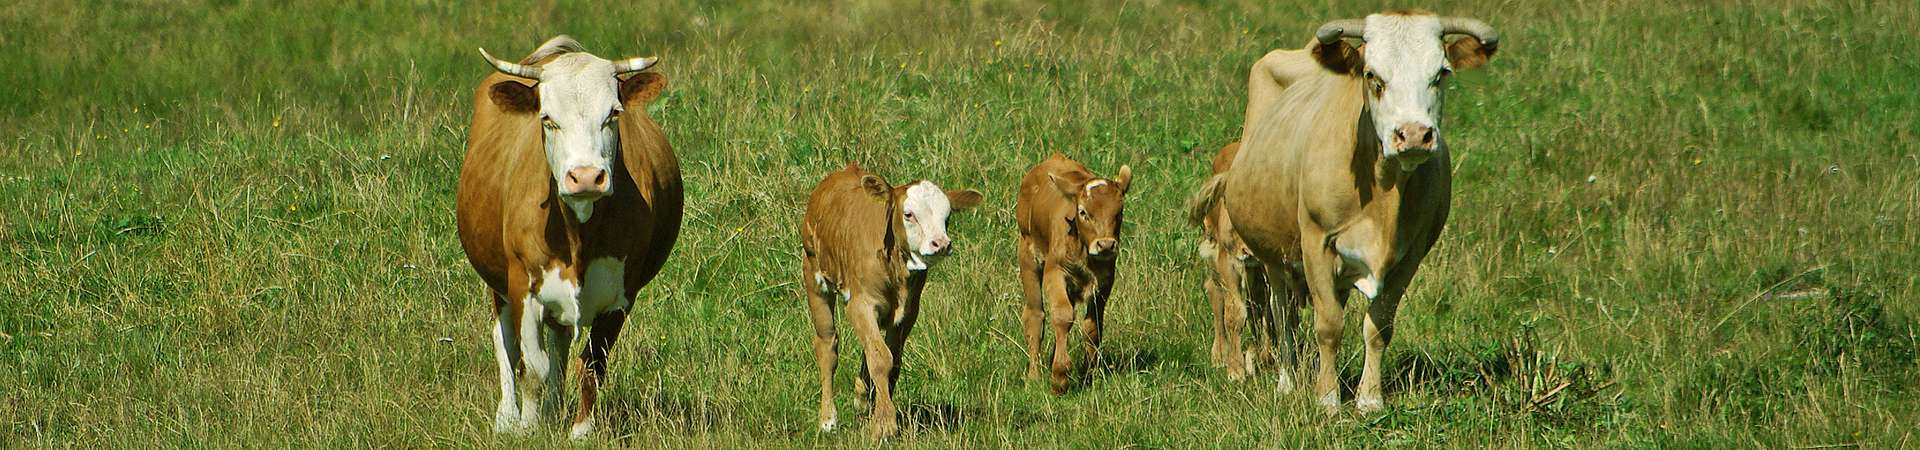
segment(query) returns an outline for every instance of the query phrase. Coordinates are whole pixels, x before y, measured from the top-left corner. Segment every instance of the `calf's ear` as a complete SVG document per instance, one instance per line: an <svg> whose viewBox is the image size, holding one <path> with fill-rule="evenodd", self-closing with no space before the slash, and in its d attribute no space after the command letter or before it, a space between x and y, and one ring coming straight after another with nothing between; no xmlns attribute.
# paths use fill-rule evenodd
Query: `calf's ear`
<svg viewBox="0 0 1920 450"><path fill-rule="evenodd" d="M539 101L536 89L532 86L516 80L505 80L494 84L489 89L489 98L493 103L506 112L517 114L533 113L539 110Z"/></svg>
<svg viewBox="0 0 1920 450"><path fill-rule="evenodd" d="M1123 195L1129 191L1131 185L1132 177L1131 171L1129 166L1123 165L1119 170L1113 181Z"/></svg>
<svg viewBox="0 0 1920 450"><path fill-rule="evenodd" d="M659 97L667 83L666 77L662 74L655 72L642 72L622 80L619 89L621 104L648 103Z"/></svg>
<svg viewBox="0 0 1920 450"><path fill-rule="evenodd" d="M1465 70L1477 68L1485 65L1495 52L1495 48L1484 46L1478 38L1471 36L1464 36L1447 45L1446 52L1452 67L1456 70Z"/></svg>
<svg viewBox="0 0 1920 450"><path fill-rule="evenodd" d="M1084 183L1084 180L1072 179L1049 173L1048 176L1050 182L1061 195L1071 198L1077 198L1080 193L1081 187Z"/></svg>
<svg viewBox="0 0 1920 450"><path fill-rule="evenodd" d="M972 208L983 202L984 197L980 192L970 189L965 190L945 192L947 197L953 210L963 210Z"/></svg>
<svg viewBox="0 0 1920 450"><path fill-rule="evenodd" d="M874 175L863 175L861 179L861 186L863 190L870 195L877 197L885 197L890 195L891 188L885 181Z"/></svg>
<svg viewBox="0 0 1920 450"><path fill-rule="evenodd" d="M1331 43L1318 43L1313 45L1312 56L1323 67L1332 72L1345 75L1359 75L1363 70L1365 64L1362 50L1353 46L1342 40L1337 40Z"/></svg>

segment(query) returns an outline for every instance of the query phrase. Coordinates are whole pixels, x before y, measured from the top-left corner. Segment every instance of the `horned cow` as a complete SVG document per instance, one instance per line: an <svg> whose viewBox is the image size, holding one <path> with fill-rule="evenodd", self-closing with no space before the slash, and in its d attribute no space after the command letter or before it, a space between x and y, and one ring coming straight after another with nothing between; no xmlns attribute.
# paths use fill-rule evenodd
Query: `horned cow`
<svg viewBox="0 0 1920 450"><path fill-rule="evenodd" d="M598 386L605 381L607 354L619 334L637 292L658 273L676 241L682 218L683 194L677 161L659 126L647 115L645 106L661 92L666 78L648 70L655 58L606 60L585 52L573 38L557 36L517 63L501 61L480 50L492 69L474 93L474 111L457 193L456 214L459 238L470 263L489 287L495 319L492 332L499 368L501 398L495 416L495 431L525 433L543 420L543 413L558 408L574 338L582 326L590 330L579 358L580 405L569 432L576 439L591 433Z"/></svg>
<svg viewBox="0 0 1920 450"><path fill-rule="evenodd" d="M1440 122L1443 84L1450 73L1483 65L1499 45L1496 31L1478 20L1401 11L1325 23L1305 49L1272 51L1255 64L1250 73L1248 113L1239 154L1219 189L1233 226L1276 285L1302 281L1311 299L1318 353L1314 392L1328 413L1337 413L1341 406L1335 354L1343 334L1345 293L1353 289L1370 299L1365 318L1365 360L1355 406L1365 412L1383 407L1380 389L1382 356L1391 338L1398 304L1419 264L1437 240L1449 212L1451 168ZM1282 329L1282 359L1293 361L1293 328ZM1295 321L1295 308L1279 308L1282 324ZM1454 34L1465 36L1450 43L1443 41ZM1284 293L1295 287L1275 286Z"/></svg>

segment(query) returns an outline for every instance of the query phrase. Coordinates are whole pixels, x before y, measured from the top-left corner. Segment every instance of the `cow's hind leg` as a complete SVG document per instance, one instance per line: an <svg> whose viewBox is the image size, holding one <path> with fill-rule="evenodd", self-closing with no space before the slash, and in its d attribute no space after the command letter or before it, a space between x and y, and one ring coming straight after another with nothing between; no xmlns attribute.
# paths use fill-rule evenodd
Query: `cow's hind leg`
<svg viewBox="0 0 1920 450"><path fill-rule="evenodd" d="M608 354L623 327L626 316L625 311L612 311L600 315L592 324L586 346L580 354L581 369L579 375L580 402L578 411L573 421L569 434L571 439L581 439L590 434L595 426L594 413L599 388L606 380Z"/></svg>
<svg viewBox="0 0 1920 450"><path fill-rule="evenodd" d="M863 348L865 369L874 397L872 412L870 419L870 430L875 437L884 438L894 436L898 431L896 411L892 396L892 386L887 381L894 359L880 324L881 319L874 305L880 303L876 298L857 299L848 306L847 316Z"/></svg>
<svg viewBox="0 0 1920 450"><path fill-rule="evenodd" d="M495 416L494 431L500 433L522 433L528 430L520 427L520 412L517 404L516 363L520 358L518 329L513 311L516 307L510 305L498 294L494 292L495 322L491 332L499 371L500 397Z"/></svg>
<svg viewBox="0 0 1920 450"><path fill-rule="evenodd" d="M1041 378L1044 313L1040 263L1026 238L1021 238L1018 244L1018 256L1019 276L1023 290L1021 324L1029 364L1025 374L1026 379L1037 379Z"/></svg>
<svg viewBox="0 0 1920 450"><path fill-rule="evenodd" d="M1271 308L1267 333L1274 339L1277 386L1281 392L1290 392L1295 388L1294 376L1299 373L1301 344L1298 333L1300 318L1300 310L1309 297L1306 287L1298 271L1289 264L1265 264L1267 287L1272 291Z"/></svg>
<svg viewBox="0 0 1920 450"><path fill-rule="evenodd" d="M833 399L833 378L839 357L837 348L838 340L834 321L833 300L826 289L824 277L818 273L810 261L803 264L803 289L809 308L809 317L813 328L812 347L818 370L820 389L817 422L819 429L824 432L831 431L837 427L837 411Z"/></svg>
<svg viewBox="0 0 1920 450"><path fill-rule="evenodd" d="M571 357L571 346L577 332L576 326L545 323L544 326L548 352L548 369L543 380L545 385L543 389L542 411L551 411L551 420L556 422L564 420L563 399L568 369L573 362Z"/></svg>

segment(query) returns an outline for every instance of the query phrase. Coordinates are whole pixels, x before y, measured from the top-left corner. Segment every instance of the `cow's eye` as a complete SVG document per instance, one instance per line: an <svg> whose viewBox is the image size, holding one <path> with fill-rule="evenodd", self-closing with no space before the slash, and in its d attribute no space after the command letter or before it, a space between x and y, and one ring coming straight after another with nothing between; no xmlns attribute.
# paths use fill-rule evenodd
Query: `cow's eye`
<svg viewBox="0 0 1920 450"><path fill-rule="evenodd" d="M1085 208L1082 208L1078 209L1078 215L1083 218L1086 218L1090 216L1090 215L1087 210L1083 209Z"/></svg>
<svg viewBox="0 0 1920 450"><path fill-rule="evenodd" d="M1453 71L1448 68L1442 68L1434 77L1431 83L1435 87L1439 87L1446 78L1451 75Z"/></svg>
<svg viewBox="0 0 1920 450"><path fill-rule="evenodd" d="M559 130L559 125L554 121L550 118L542 118L542 127L548 130Z"/></svg>
<svg viewBox="0 0 1920 450"><path fill-rule="evenodd" d="M603 124L603 125L608 126L612 126L616 124L621 112L621 111L616 109L609 112L609 113Z"/></svg>
<svg viewBox="0 0 1920 450"><path fill-rule="evenodd" d="M916 222L916 215L911 212L906 212L904 215L904 219L908 222Z"/></svg>

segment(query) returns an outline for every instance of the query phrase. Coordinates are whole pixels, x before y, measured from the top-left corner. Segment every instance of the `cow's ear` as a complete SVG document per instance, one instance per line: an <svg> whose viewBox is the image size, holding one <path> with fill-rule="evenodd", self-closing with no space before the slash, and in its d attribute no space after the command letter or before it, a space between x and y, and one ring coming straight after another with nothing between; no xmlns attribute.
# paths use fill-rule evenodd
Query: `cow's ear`
<svg viewBox="0 0 1920 450"><path fill-rule="evenodd" d="M1358 75L1364 70L1364 60L1362 50L1349 44L1344 40L1337 40L1331 43L1313 44L1312 56L1323 67L1332 72L1348 75Z"/></svg>
<svg viewBox="0 0 1920 450"><path fill-rule="evenodd" d="M1084 184L1082 180L1070 179L1049 173L1048 176L1050 182L1061 195L1071 198L1075 198L1079 195L1082 185Z"/></svg>
<svg viewBox="0 0 1920 450"><path fill-rule="evenodd" d="M518 114L532 113L539 110L539 101L536 89L532 86L516 80L504 80L496 83L489 88L489 98L493 103L506 112Z"/></svg>
<svg viewBox="0 0 1920 450"><path fill-rule="evenodd" d="M1474 69L1485 65L1495 52L1495 47L1484 46L1478 38L1471 36L1465 36L1454 41L1445 49L1452 67L1456 70L1465 70Z"/></svg>
<svg viewBox="0 0 1920 450"><path fill-rule="evenodd" d="M641 72L621 81L620 86L620 99L623 104L642 103L649 103L658 97L663 91L667 83L666 77L660 73L652 72Z"/></svg>
<svg viewBox="0 0 1920 450"><path fill-rule="evenodd" d="M952 191L945 192L947 197L953 210L963 210L973 208L983 202L984 198L983 194L975 190L967 189L968 190Z"/></svg>
<svg viewBox="0 0 1920 450"><path fill-rule="evenodd" d="M885 197L890 195L891 188L885 181L874 175L863 175L861 179L861 185L863 190L870 195L877 197Z"/></svg>
<svg viewBox="0 0 1920 450"><path fill-rule="evenodd" d="M1131 171L1129 166L1123 165L1119 170L1112 182L1116 184L1122 195L1126 194L1129 190L1131 185L1132 177Z"/></svg>

